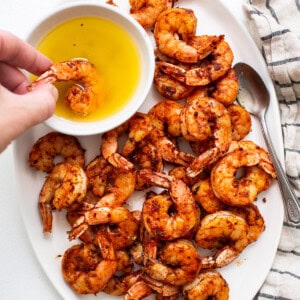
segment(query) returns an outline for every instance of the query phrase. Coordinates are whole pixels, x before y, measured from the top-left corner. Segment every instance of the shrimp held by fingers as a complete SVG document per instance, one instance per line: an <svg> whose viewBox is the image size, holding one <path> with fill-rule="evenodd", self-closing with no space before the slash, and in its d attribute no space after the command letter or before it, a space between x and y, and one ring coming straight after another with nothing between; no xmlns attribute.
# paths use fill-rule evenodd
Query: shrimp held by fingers
<svg viewBox="0 0 300 300"><path fill-rule="evenodd" d="M99 100L100 91L99 90L101 86L99 77L93 64L87 60L77 58L53 64L50 69L41 75L33 82L28 86L28 90L32 90L38 85L44 83L53 83L57 81L74 81L78 83L69 88L65 96L66 103L72 110L78 114L85 116L92 112L96 107Z"/></svg>
<svg viewBox="0 0 300 300"><path fill-rule="evenodd" d="M43 232L51 232L52 226L52 209L53 207L58 210L65 208L70 208L73 204L78 203L83 200L86 194L87 190L87 178L84 171L80 166L68 163L61 163L56 166L48 176L41 190L39 197L39 209L43 224Z"/></svg>
<svg viewBox="0 0 300 300"><path fill-rule="evenodd" d="M63 257L62 264L62 272L65 280L77 294L95 294L103 290L116 271L117 267L116 255L113 247L110 241L102 234L97 235L98 245L92 244L77 244L66 250Z"/></svg>
<svg viewBox="0 0 300 300"><path fill-rule="evenodd" d="M58 132L50 132L38 139L33 146L29 154L29 162L30 166L35 168L35 169L47 172L51 172L55 165L54 158L57 156L62 156L65 162L72 163L76 164L84 168L85 160L85 151L80 144L77 138Z"/></svg>

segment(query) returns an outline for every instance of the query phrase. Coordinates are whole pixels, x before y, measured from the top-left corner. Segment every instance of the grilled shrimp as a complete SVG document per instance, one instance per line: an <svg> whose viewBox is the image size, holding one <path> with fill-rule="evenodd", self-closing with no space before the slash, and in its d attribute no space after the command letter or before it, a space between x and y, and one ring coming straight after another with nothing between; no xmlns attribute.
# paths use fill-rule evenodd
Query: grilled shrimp
<svg viewBox="0 0 300 300"><path fill-rule="evenodd" d="M255 242L259 237L265 229L265 223L263 218L258 208L258 207L253 204L249 204L249 205L242 207L230 207L229 210L245 219L247 223L249 228L247 237L248 237L249 244L250 243Z"/></svg>
<svg viewBox="0 0 300 300"><path fill-rule="evenodd" d="M201 266L201 258L193 244L189 240L180 239L179 240L168 242L159 253L159 260L149 260L143 270L147 274L154 279L166 283L177 286L181 286L193 281L199 273Z"/></svg>
<svg viewBox="0 0 300 300"><path fill-rule="evenodd" d="M183 287L183 293L184 299L189 300L205 300L210 299L221 300L225 300L229 299L229 287L226 281L218 271L211 269L207 269L209 270L204 270L200 272L196 279L191 283Z"/></svg>
<svg viewBox="0 0 300 300"><path fill-rule="evenodd" d="M179 100L185 98L193 92L194 88L195 87L189 86L177 80L170 75L163 72L160 68L160 66L162 62L157 62L156 65L154 76L154 85L158 91L162 96L172 100Z"/></svg>
<svg viewBox="0 0 300 300"><path fill-rule="evenodd" d="M125 273L124 275L118 276L113 276L109 281L103 291L104 292L110 295L118 296L125 295L130 288L136 283L141 280L140 271L134 271L136 272Z"/></svg>
<svg viewBox="0 0 300 300"><path fill-rule="evenodd" d="M128 172L117 172L114 176L114 182L112 186L107 187L107 190L105 194L101 197L96 205L98 207L106 206L111 207L115 207L122 206L128 199L134 191L135 190L136 178L136 174L133 170Z"/></svg>
<svg viewBox="0 0 300 300"><path fill-rule="evenodd" d="M62 264L62 272L65 280L77 294L95 294L104 289L107 284L117 269L117 263L114 249L109 239L100 233L97 237L98 245L90 244L78 244L73 246L66 250L63 257Z"/></svg>
<svg viewBox="0 0 300 300"><path fill-rule="evenodd" d="M239 141L241 140L248 135L251 130L252 124L250 113L247 110L240 106L235 104L232 104L227 107L230 116L232 128L232 140L235 141Z"/></svg>
<svg viewBox="0 0 300 300"><path fill-rule="evenodd" d="M74 164L66 163L61 163L56 165L52 171L48 176L41 190L39 197L39 209L43 224L43 232L51 232L52 226L52 207L58 210L65 208L69 208L76 203L78 203L83 200L86 194L87 190L87 178L83 169L79 166Z"/></svg>
<svg viewBox="0 0 300 300"><path fill-rule="evenodd" d="M52 83L59 81L76 81L78 84L71 86L68 90L65 96L66 104L75 112L81 115L85 116L92 112L97 106L99 100L100 90L101 89L100 78L96 71L94 65L85 59L73 59L53 64L50 69L37 78L34 82L29 85L27 89L31 90L38 85L45 82Z"/></svg>
<svg viewBox="0 0 300 300"><path fill-rule="evenodd" d="M146 29L153 27L159 14L172 5L172 1L168 0L129 0L130 6L131 6L130 13L132 17L133 17Z"/></svg>
<svg viewBox="0 0 300 300"><path fill-rule="evenodd" d="M180 116L183 106L175 101L165 99L165 100L161 101L156 104L149 110L148 115L150 117L151 121L154 125L154 127L163 131L166 127L166 131L173 137L177 137L181 135L181 131Z"/></svg>
<svg viewBox="0 0 300 300"><path fill-rule="evenodd" d="M266 151L252 142L243 141L236 144L239 145L237 149L228 153L218 161L211 171L211 183L214 192L220 200L226 204L234 206L241 206L249 204L256 200L258 194L262 191L267 189L270 184L271 176L276 176L271 162ZM247 167L244 174L239 177L236 176L237 170L243 167ZM230 151L234 148L233 143L230 150ZM242 147L246 144L245 148Z"/></svg>
<svg viewBox="0 0 300 300"><path fill-rule="evenodd" d="M205 59L200 62L200 66L196 65L192 67L193 66L187 65L177 65L170 63L166 62L162 63L160 67L162 71L173 76L176 79L190 86L204 86L209 84L225 75L230 69L233 61L233 54L231 49L228 43L224 40L220 41L214 51Z"/></svg>
<svg viewBox="0 0 300 300"><path fill-rule="evenodd" d="M218 199L214 193L210 183L210 178L205 178L207 179L201 179L195 183L192 187L192 190L196 201L205 211L209 213L213 213L220 210L224 210L226 206L222 201Z"/></svg>
<svg viewBox="0 0 300 300"><path fill-rule="evenodd" d="M248 236L249 227L245 219L240 216L229 211L222 210L205 216L201 221L201 223L195 237L195 241L199 247L207 249L220 249L214 256L209 263L203 263L210 267L221 267L230 263L247 247L250 242Z"/></svg>
<svg viewBox="0 0 300 300"><path fill-rule="evenodd" d="M181 128L184 136L188 136L189 138L192 136L197 137L197 132L195 129L199 128L199 120L197 120L197 114L201 114L203 116L207 116L207 120L214 128L212 135L214 143L214 146L198 156L193 161L187 168L187 175L191 177L195 177L208 165L214 162L227 151L230 145L232 137L231 136L231 123L229 114L225 107L220 102L208 97L205 97L196 99L188 103L183 111L182 116ZM205 121L203 124L208 132L210 128ZM193 117L193 111L195 112L196 118ZM203 136L204 138L207 134L206 132ZM202 139L198 135L198 139ZM197 126L192 126L196 123Z"/></svg>
<svg viewBox="0 0 300 300"><path fill-rule="evenodd" d="M167 134L168 134L174 137L178 137L181 135L181 131L180 116L183 106L176 102L171 100L165 100L158 103L150 110L148 114L155 128L151 132L149 136L150 141L154 144L162 156L165 161L185 166L192 162L194 156L188 153L180 151L173 141L171 141Z"/></svg>
<svg viewBox="0 0 300 300"><path fill-rule="evenodd" d="M85 161L85 156L84 158L85 151L80 144L77 138L75 137L57 132L49 132L43 136L38 139L34 144L29 154L29 162L30 166L35 168L35 169L47 172L51 172L55 165L54 158L57 156L62 156L65 162L77 164L82 167L84 167Z"/></svg>
<svg viewBox="0 0 300 300"><path fill-rule="evenodd" d="M145 170L139 171L146 181L151 182L152 184L169 190L170 196L163 194L153 196L145 200L142 210L142 216L145 228L149 232L151 236L159 238L163 240L172 240L186 235L198 222L200 215L200 213L190 190L184 182L173 177L162 173L158 173ZM169 214L171 206L175 206L176 213ZM172 201L170 198L171 195Z"/></svg>
<svg viewBox="0 0 300 300"><path fill-rule="evenodd" d="M178 8L168 8L161 13L158 17L155 24L154 31L154 36L158 49L164 54L172 58L174 58L180 61L190 63L194 63L198 61L198 55L197 50L193 47L187 44L187 41L195 35L197 20L192 10L188 9ZM178 35L181 39L177 39Z"/></svg>
<svg viewBox="0 0 300 300"><path fill-rule="evenodd" d="M113 166L107 162L105 158L101 156L98 156L95 158L86 166L85 171L88 178L89 186L94 194L99 197L103 196L105 192L106 188L107 180L109 176L113 171Z"/></svg>
<svg viewBox="0 0 300 300"><path fill-rule="evenodd" d="M152 126L148 117L148 116L142 113L137 113L127 121L115 128L103 134L102 139L101 150L103 157L109 161L114 167L119 168L125 171L129 171L134 169L134 165L127 159L125 157L129 156L134 150L137 143L142 141L152 130ZM119 138L122 134L128 132L128 137L121 151L122 155L118 153L119 144L118 142Z"/></svg>
<svg viewBox="0 0 300 300"><path fill-rule="evenodd" d="M137 300L142 299L151 294L152 293L152 289L149 287L150 286L143 281L145 280L139 280L128 289L127 292L124 297L124 300Z"/></svg>
<svg viewBox="0 0 300 300"><path fill-rule="evenodd" d="M94 207L82 213L83 215L77 219L77 220L74 224L72 229L69 233L69 238L70 240L74 239L78 237L82 234L92 225L115 225L111 228L107 228L105 231L110 237L116 250L124 249L132 244L136 240L139 223L133 215L127 208L123 207L100 207L94 206Z"/></svg>
<svg viewBox="0 0 300 300"><path fill-rule="evenodd" d="M201 60L205 58L213 52L221 41L223 40L224 36L222 35L217 36L213 35L200 35L198 36L194 36L192 37L188 40L188 44L197 50L198 56L198 60Z"/></svg>

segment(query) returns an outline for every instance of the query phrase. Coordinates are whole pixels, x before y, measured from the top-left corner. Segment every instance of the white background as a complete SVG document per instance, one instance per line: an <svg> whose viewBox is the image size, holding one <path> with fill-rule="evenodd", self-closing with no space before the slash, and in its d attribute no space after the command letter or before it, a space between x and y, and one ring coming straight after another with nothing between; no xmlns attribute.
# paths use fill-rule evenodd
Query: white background
<svg viewBox="0 0 300 300"><path fill-rule="evenodd" d="M13 145L10 145L0 156L0 238L1 242L0 251L0 299L29 299L33 300L38 299L49 300L61 299L37 261L27 238L16 198L16 191L17 187L15 181L14 164L12 152ZM27 35L34 23L49 9L62 1L56 0L0 0L0 28L8 30L20 37L23 38ZM244 19L242 8L242 0L230 0L232 1L221 0L243 23Z"/></svg>

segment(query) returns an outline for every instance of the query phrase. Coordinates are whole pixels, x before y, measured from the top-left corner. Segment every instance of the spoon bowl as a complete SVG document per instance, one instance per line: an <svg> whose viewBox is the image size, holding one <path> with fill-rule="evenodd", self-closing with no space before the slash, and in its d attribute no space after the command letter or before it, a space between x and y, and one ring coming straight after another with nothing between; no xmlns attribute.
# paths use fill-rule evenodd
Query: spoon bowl
<svg viewBox="0 0 300 300"><path fill-rule="evenodd" d="M270 95L263 81L257 72L250 66L244 63L238 63L233 67L237 75L240 87L239 96L239 103L246 108L249 112L252 115L259 121L265 141L269 151L269 154L275 168L279 185L284 202L286 220L289 224L296 225L300 225L300 203L285 173L273 147L266 123L266 115L270 102Z"/></svg>

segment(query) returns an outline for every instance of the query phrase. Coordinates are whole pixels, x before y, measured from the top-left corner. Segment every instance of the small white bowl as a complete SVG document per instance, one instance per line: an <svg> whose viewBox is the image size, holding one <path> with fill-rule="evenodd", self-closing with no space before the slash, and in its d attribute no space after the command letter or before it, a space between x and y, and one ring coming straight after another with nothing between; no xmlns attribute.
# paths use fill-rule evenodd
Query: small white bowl
<svg viewBox="0 0 300 300"><path fill-rule="evenodd" d="M125 29L130 35L137 47L140 58L140 62L141 68L139 81L132 96L124 107L119 111L107 118L97 121L83 122L72 121L54 115L44 122L45 124L57 131L72 135L82 136L102 133L111 129L121 124L132 116L140 107L146 98L152 85L155 65L153 46L148 34L129 14L120 8L107 4L83 1L75 1L58 7L49 13L36 25L28 36L27 42L36 47L43 38L54 28L60 24L70 19L88 16L108 19Z"/></svg>

